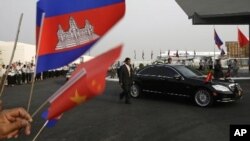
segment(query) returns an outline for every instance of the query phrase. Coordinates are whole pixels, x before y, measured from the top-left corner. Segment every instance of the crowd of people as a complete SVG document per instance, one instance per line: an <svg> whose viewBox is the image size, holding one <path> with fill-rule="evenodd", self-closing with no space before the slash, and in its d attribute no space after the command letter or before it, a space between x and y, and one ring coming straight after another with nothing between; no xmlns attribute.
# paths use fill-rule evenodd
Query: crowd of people
<svg viewBox="0 0 250 141"><path fill-rule="evenodd" d="M32 63L26 63L16 62L11 65L12 66L0 65L0 81L2 85L3 83L8 86L20 85L30 83L32 82L32 80L35 70L35 65ZM57 69L53 70L45 71L41 73L36 74L35 79L36 80L41 80L55 77L64 76L65 76L69 69L69 66L64 66L64 67ZM7 76L5 71L9 70L9 72L7 72ZM7 77L5 83L4 81L5 77Z"/></svg>
<svg viewBox="0 0 250 141"><path fill-rule="evenodd" d="M235 60L230 60L228 63L228 72L229 76L232 76L237 77L238 76L239 64L237 60L238 59L233 59Z"/></svg>
<svg viewBox="0 0 250 141"><path fill-rule="evenodd" d="M231 60L228 62L228 66L227 71L226 73L223 73L223 70L221 66L221 63L220 59L217 59L215 64L214 71L214 77L216 78L231 77L238 77L239 64L237 60L238 59Z"/></svg>
<svg viewBox="0 0 250 141"><path fill-rule="evenodd" d="M200 71L209 69L209 70L213 69L213 61L210 57L210 59L200 60L199 65L199 69Z"/></svg>

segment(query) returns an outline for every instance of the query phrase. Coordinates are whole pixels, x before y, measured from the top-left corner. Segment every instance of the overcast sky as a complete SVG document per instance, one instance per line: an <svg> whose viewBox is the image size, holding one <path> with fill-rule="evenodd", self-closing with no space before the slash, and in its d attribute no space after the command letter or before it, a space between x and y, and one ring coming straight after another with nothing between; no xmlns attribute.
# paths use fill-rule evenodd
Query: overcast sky
<svg viewBox="0 0 250 141"><path fill-rule="evenodd" d="M213 25L193 25L184 12L174 0L126 0L127 9L124 19L106 35L90 52L91 55L96 55L108 50L109 49L120 43L124 43L124 48L121 59L127 56L133 58L135 49L137 54L137 59L141 59L142 50L144 50L146 59L150 59L150 54L152 50L154 53L154 57L159 54L161 48L162 51L173 50L180 50L213 51L214 46L213 33ZM19 17L22 12L24 13L24 18L21 29L19 41L21 42L33 44L35 43L35 16L36 0L0 0L0 40L5 41L14 41ZM218 34L223 41L237 41L237 25L233 25L231 26L215 26ZM243 33L248 36L248 26L241 26L238 27L242 29Z"/></svg>

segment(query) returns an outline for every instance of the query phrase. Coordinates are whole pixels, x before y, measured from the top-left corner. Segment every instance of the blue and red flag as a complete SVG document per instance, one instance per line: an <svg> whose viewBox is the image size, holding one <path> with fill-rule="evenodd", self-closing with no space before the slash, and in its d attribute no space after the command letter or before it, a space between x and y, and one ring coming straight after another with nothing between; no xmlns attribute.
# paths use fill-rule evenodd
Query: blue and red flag
<svg viewBox="0 0 250 141"><path fill-rule="evenodd" d="M47 111L43 114L43 117L47 120L54 121L63 113L91 99L96 96L100 95L104 90L105 86L105 80L108 69L119 57L121 53L122 47L123 46L119 46L111 50L96 57L85 63L80 64L72 74L72 76L67 83L62 86L58 91L49 98L50 106Z"/></svg>
<svg viewBox="0 0 250 141"><path fill-rule="evenodd" d="M221 50L221 45L222 47L223 43L217 33L215 29L214 30L214 37L215 43L220 50Z"/></svg>
<svg viewBox="0 0 250 141"><path fill-rule="evenodd" d="M89 49L111 28L124 16L125 12L125 0L39 0L37 4L37 24L36 22L38 52L37 67L36 72L38 73L44 71L61 67L70 63L81 56ZM42 20L42 13L46 13Z"/></svg>
<svg viewBox="0 0 250 141"><path fill-rule="evenodd" d="M226 54L223 48L222 47L220 55L223 56Z"/></svg>

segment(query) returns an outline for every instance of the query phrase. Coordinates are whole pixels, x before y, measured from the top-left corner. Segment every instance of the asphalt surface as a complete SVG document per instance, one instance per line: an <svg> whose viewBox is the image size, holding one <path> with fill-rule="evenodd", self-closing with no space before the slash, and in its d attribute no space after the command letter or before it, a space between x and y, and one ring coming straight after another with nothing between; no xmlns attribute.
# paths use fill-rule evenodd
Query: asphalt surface
<svg viewBox="0 0 250 141"><path fill-rule="evenodd" d="M229 141L229 124L250 124L250 80L246 80L240 82L245 94L243 99L235 103L220 103L208 108L201 108L194 105L190 100L164 96L146 95L138 99L132 99L132 104L128 105L118 100L118 94L122 91L116 82L107 82L107 88L104 94L64 114L62 118L54 128L46 128L38 138L39 141L202 141ZM33 111L65 82L65 78L57 78L53 79L36 82L31 111ZM23 86L7 87L3 97L4 107L8 108L20 106L26 107L30 85L21 85ZM32 133L29 137L23 136L12 140L30 141L41 127L44 122L39 113L34 119Z"/></svg>

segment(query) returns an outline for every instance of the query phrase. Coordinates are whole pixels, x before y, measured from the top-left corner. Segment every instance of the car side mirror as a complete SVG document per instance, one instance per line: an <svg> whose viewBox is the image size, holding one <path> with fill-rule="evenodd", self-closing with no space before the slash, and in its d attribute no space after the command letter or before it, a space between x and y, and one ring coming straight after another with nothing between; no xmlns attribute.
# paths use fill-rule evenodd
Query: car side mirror
<svg viewBox="0 0 250 141"><path fill-rule="evenodd" d="M176 76L175 74L173 78L177 80L181 80L182 78L182 76L178 74L176 74Z"/></svg>

